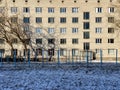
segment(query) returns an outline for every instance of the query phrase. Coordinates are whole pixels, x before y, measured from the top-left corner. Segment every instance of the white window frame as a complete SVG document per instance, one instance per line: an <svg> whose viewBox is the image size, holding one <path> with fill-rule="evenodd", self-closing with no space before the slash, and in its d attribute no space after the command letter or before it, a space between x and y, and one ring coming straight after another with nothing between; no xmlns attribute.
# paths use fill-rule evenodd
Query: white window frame
<svg viewBox="0 0 120 90"><path fill-rule="evenodd" d="M62 48L60 50L60 56L66 56L67 54L67 50Z"/></svg>
<svg viewBox="0 0 120 90"><path fill-rule="evenodd" d="M60 9L60 13L66 13L66 7L61 7Z"/></svg>
<svg viewBox="0 0 120 90"><path fill-rule="evenodd" d="M19 8L15 7L11 7L11 13L17 13L17 9Z"/></svg>
<svg viewBox="0 0 120 90"><path fill-rule="evenodd" d="M23 7L23 11L24 13L30 13L30 8L29 7ZM27 9L28 9L28 10ZM27 10L27 11L26 11Z"/></svg>
<svg viewBox="0 0 120 90"><path fill-rule="evenodd" d="M2 13L4 11L4 7L0 7L0 13Z"/></svg>
<svg viewBox="0 0 120 90"><path fill-rule="evenodd" d="M79 50L77 49L72 49L72 56L77 56L79 54Z"/></svg>
<svg viewBox="0 0 120 90"><path fill-rule="evenodd" d="M36 33L38 34L42 33L42 28L38 27L36 27Z"/></svg>
<svg viewBox="0 0 120 90"><path fill-rule="evenodd" d="M60 28L60 32L61 34L65 34L66 32L66 28Z"/></svg>
<svg viewBox="0 0 120 90"><path fill-rule="evenodd" d="M102 38L96 38L96 44L101 44L102 42Z"/></svg>
<svg viewBox="0 0 120 90"><path fill-rule="evenodd" d="M109 13L114 13L115 9L114 7L109 7L108 10Z"/></svg>
<svg viewBox="0 0 120 90"><path fill-rule="evenodd" d="M96 53L99 54L100 54L101 49L96 49Z"/></svg>
<svg viewBox="0 0 120 90"><path fill-rule="evenodd" d="M95 10L96 13L102 13L102 7L96 7Z"/></svg>
<svg viewBox="0 0 120 90"><path fill-rule="evenodd" d="M78 28L72 28L72 33L78 33Z"/></svg>
<svg viewBox="0 0 120 90"><path fill-rule="evenodd" d="M25 25L27 26L24 26L24 31L29 31L30 29L29 25Z"/></svg>
<svg viewBox="0 0 120 90"><path fill-rule="evenodd" d="M55 32L54 28L48 28L48 32L49 34L53 34Z"/></svg>
<svg viewBox="0 0 120 90"><path fill-rule="evenodd" d="M54 13L54 8L53 7L49 7L48 9L48 13Z"/></svg>
<svg viewBox="0 0 120 90"><path fill-rule="evenodd" d="M114 55L115 53L115 49L108 49L108 54L110 55Z"/></svg>
<svg viewBox="0 0 120 90"><path fill-rule="evenodd" d="M36 14L37 13L42 13L42 7L35 7Z"/></svg>
<svg viewBox="0 0 120 90"><path fill-rule="evenodd" d="M96 27L95 29L95 33L102 33L102 28L100 27Z"/></svg>
<svg viewBox="0 0 120 90"><path fill-rule="evenodd" d="M79 9L78 11L78 7L72 7L72 13L78 13Z"/></svg>

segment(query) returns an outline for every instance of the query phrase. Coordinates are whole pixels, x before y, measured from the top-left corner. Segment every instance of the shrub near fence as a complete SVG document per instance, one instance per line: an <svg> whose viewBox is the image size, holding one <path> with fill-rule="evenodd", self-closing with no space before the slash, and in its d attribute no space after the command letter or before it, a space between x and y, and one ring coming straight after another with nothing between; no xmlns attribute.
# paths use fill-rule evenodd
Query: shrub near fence
<svg viewBox="0 0 120 90"><path fill-rule="evenodd" d="M48 50L43 50L40 52L35 52L35 51L33 52L32 50L28 50L27 52L16 51L16 50L11 53L7 54L5 53L7 52L0 51L0 65L2 66L6 64L7 63L12 63L14 66L19 65L23 63L29 65L30 67L31 62L34 63L32 62L37 62L38 64L38 62L44 65L47 64L47 65L53 63L53 64L57 64L59 65L65 63L67 64L84 63L88 66L90 64L95 63L99 63L101 65L104 63L112 63L110 62L118 64L119 62L118 58L119 58L118 52L117 48L113 54L108 56L107 55L103 55L108 51L106 50L100 50L100 52L98 53L94 52L94 50L88 51L90 50L83 51L81 50L77 52L73 52L72 50L66 50L66 52L64 54L60 51L62 50L55 50L52 52L46 51Z"/></svg>

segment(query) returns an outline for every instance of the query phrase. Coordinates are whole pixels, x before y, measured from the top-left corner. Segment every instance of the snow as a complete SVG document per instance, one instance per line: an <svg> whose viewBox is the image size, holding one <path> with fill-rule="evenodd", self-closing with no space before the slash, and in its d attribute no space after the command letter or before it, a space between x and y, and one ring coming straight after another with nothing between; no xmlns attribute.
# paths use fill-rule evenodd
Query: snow
<svg viewBox="0 0 120 90"><path fill-rule="evenodd" d="M40 65L36 65L34 64L29 67L27 66L15 67L11 66L5 67L0 67L0 90L120 90L120 68L119 66L111 65L111 64L107 66L105 65L104 64L102 68L98 66L90 66L90 67L75 65L74 66L70 65L59 65L61 66L54 65L41 67Z"/></svg>

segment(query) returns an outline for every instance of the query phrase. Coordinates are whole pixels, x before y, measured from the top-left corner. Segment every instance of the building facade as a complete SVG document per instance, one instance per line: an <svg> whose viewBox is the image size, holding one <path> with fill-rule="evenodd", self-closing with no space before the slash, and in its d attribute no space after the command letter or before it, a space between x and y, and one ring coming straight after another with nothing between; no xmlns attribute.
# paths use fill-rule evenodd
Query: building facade
<svg viewBox="0 0 120 90"><path fill-rule="evenodd" d="M19 14L19 18L25 23L28 23L34 27L35 28L30 30L35 34L33 40L36 43L40 44L44 41L42 37L36 34L43 33L44 31L43 27L45 27L48 32L48 34L52 34L53 33L57 35L58 42L60 50L60 55L63 56L68 55L67 51L70 50L72 55L80 55L80 51L81 52L88 50L94 53L96 58L100 56L100 50L103 50L103 57L108 58L115 57L116 53L116 49L120 50L119 45L119 36L117 36L117 33L114 27L115 17L114 18L116 9L113 4L117 2L116 0L0 0L0 10L2 10L2 8L7 7L8 9L8 15L10 16L14 15ZM9 47L4 43L3 43L1 39L0 45L0 49L9 49ZM18 42L14 47L19 50L23 48L22 47ZM29 30L26 26L25 30Z"/></svg>

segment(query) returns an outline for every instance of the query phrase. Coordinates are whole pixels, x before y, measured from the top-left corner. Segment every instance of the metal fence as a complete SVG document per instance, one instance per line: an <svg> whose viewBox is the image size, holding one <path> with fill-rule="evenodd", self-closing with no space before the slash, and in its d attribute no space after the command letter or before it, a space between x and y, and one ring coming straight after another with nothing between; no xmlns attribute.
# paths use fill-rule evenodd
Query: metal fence
<svg viewBox="0 0 120 90"><path fill-rule="evenodd" d="M33 63L38 63L43 66L46 65L53 65L51 64L57 65L61 65L63 64L70 65L68 64L73 65L86 64L84 65L89 66L91 64L96 64L96 63L100 65L101 66L105 63L112 63L118 65L116 64L120 63L119 59L120 57L119 58L119 53L117 49L115 49L111 52L110 50L110 52L107 50L99 50L99 52L97 52L94 50L85 50L87 51L79 50L66 50L64 51L60 49L61 50L51 50L49 51L47 50L42 49L38 51L26 50L28 51L19 51L15 50L11 52L10 50L2 51L0 51L0 66L10 65L14 66L18 66L25 65L29 66Z"/></svg>

